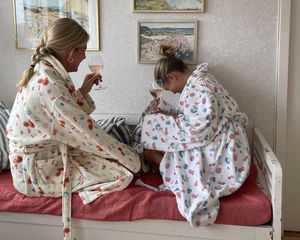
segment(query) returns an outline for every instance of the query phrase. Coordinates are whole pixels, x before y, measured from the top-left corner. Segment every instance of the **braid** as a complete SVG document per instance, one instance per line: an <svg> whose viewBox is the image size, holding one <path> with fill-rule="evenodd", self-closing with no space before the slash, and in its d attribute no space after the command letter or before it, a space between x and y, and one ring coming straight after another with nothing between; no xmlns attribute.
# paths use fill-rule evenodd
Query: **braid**
<svg viewBox="0 0 300 240"><path fill-rule="evenodd" d="M40 44L35 47L34 53L31 58L31 64L29 68L24 71L20 80L20 81L17 86L20 88L22 87L26 87L29 81L33 75L34 73L34 69L36 65L45 55L49 54L48 50L44 43L43 39L42 39Z"/></svg>
<svg viewBox="0 0 300 240"><path fill-rule="evenodd" d="M59 18L45 28L40 36L38 45L37 45L31 58L31 63L29 68L25 70L17 86L21 88L22 87L26 87L34 73L34 68L45 56L50 55L56 56L56 54L70 53L74 49L87 43L89 39L89 36L82 26L79 25L76 21L69 18Z"/></svg>
<svg viewBox="0 0 300 240"><path fill-rule="evenodd" d="M41 43L42 44L39 44L36 48L32 57L31 58L31 63L32 63L31 65L35 66L44 56L49 54L47 47L46 48L45 44Z"/></svg>

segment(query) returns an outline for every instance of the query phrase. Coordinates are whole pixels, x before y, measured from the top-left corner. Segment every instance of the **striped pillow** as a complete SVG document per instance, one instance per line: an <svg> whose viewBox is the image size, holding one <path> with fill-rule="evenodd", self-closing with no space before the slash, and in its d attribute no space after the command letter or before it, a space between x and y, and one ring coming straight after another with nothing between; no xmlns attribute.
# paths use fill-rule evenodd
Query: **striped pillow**
<svg viewBox="0 0 300 240"><path fill-rule="evenodd" d="M0 172L5 169L9 169L9 160L8 156L9 152L8 144L8 140L6 136L6 126L8 121L9 115L10 112L3 102L0 102Z"/></svg>
<svg viewBox="0 0 300 240"><path fill-rule="evenodd" d="M131 143L131 133L129 127L126 123L126 122L125 118L121 117L113 117L109 119L101 119L96 122L101 126L104 131L112 137L121 142L125 144L130 145Z"/></svg>

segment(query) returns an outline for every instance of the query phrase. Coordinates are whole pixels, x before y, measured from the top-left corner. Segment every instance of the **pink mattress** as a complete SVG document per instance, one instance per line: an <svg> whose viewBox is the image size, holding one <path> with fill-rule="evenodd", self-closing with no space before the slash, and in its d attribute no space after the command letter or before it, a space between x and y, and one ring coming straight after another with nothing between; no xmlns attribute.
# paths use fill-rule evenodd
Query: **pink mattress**
<svg viewBox="0 0 300 240"><path fill-rule="evenodd" d="M185 220L180 214L177 208L175 197L170 191L159 192L155 192L143 187L134 186L134 181L127 189L105 195L88 205L84 206L77 194L73 194L72 201L72 217L82 219L112 221L129 221L141 219L166 219L183 221ZM236 192L229 196L221 198L221 208L216 223L224 224L243 225L259 225L264 224L270 221L272 215L271 204L266 194L260 190L255 181L257 174L256 168L252 168L251 172L245 184ZM33 198L27 197L19 193L14 189L11 176L9 171L0 173L0 211L27 213L61 215L61 198L47 198L43 197L37 198ZM157 187L162 181L158 175L151 173L141 177L144 182Z"/></svg>

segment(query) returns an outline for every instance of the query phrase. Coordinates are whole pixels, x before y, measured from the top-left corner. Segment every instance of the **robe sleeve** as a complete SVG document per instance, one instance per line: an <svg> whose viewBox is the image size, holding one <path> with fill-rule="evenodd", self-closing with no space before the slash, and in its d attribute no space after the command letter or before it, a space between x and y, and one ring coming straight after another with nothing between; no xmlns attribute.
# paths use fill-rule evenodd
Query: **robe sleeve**
<svg viewBox="0 0 300 240"><path fill-rule="evenodd" d="M82 110L89 114L91 114L95 109L95 105L93 100L90 95L86 95L86 97L83 96L80 90L77 90L77 101L76 101Z"/></svg>
<svg viewBox="0 0 300 240"><path fill-rule="evenodd" d="M186 103L182 114L180 114L176 120L178 124L182 130L182 137L187 138L193 142L195 141L200 143L199 147L205 145L209 142L214 138L217 132L218 126L218 122L220 118L219 108L219 104L217 99L214 93L208 87L201 86L194 90L191 89L188 93L189 96Z"/></svg>
<svg viewBox="0 0 300 240"><path fill-rule="evenodd" d="M78 149L100 156L100 157L112 159L117 161L131 170L136 173L139 169L139 155L130 147L117 141L104 132L102 128L86 113L79 108L73 103L62 97L56 100L53 105L52 111L53 115L52 128L52 133L55 139L56 140Z"/></svg>
<svg viewBox="0 0 300 240"><path fill-rule="evenodd" d="M139 171L140 167L140 160L139 156L131 147L119 142L104 132L100 125L97 124L82 107L79 107L77 103L66 86L64 80L57 77L57 76L52 80L48 74L48 84L40 87L44 88L43 92L48 95L45 101L47 103L49 108L51 119L50 135L52 139L73 147L98 156L114 160L126 167L133 172Z"/></svg>
<svg viewBox="0 0 300 240"><path fill-rule="evenodd" d="M165 116L161 114L153 115L147 115L144 120L142 135L142 140L145 148L163 151L178 151L190 149L203 146L209 143L217 133L219 113L218 102L213 92L208 88L199 85L199 86L193 88L191 87L185 91L184 96L181 97L182 101L179 102L180 114L175 119L170 116Z"/></svg>

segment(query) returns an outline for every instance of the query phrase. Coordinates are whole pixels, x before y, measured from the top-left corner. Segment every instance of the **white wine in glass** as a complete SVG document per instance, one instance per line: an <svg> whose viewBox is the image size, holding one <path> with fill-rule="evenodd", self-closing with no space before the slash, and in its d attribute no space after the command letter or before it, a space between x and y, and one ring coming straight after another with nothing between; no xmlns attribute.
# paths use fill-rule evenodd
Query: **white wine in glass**
<svg viewBox="0 0 300 240"><path fill-rule="evenodd" d="M102 58L101 55L89 55L87 58L89 68L91 72L95 74L99 74L102 75L104 66L104 63ZM99 85L95 88L93 89L98 90L102 90L108 87L104 87L100 82Z"/></svg>

